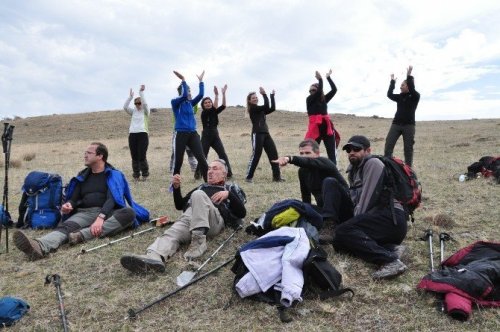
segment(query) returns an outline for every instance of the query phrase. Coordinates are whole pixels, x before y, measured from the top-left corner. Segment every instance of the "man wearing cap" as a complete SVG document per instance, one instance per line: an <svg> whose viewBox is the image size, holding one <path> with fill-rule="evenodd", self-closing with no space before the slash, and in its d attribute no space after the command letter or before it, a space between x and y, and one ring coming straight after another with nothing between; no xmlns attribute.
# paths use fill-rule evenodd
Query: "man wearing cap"
<svg viewBox="0 0 500 332"><path fill-rule="evenodd" d="M339 220L340 224L336 227L333 241L333 245L336 250L348 252L368 262L378 265L379 269L371 275L375 279L382 279L396 276L404 272L408 268L400 259L404 248L401 244L407 233L406 215L401 204L394 200L394 218L390 205L389 197L381 190L384 180L384 164L377 158L371 158L370 142L365 136L355 135L349 139L347 144L342 147L347 152L350 164L347 170L350 187L350 198L354 207L353 217L347 220Z"/></svg>
<svg viewBox="0 0 500 332"><path fill-rule="evenodd" d="M319 144L314 140L310 139L306 139L299 144L299 156L286 156L280 157L272 162L284 167L288 164L292 164L299 167L298 173L302 202L311 204L311 196L314 196L319 212L323 215L324 224L319 239L321 244L331 243L333 239L333 232L334 224L338 223L340 219L346 220L352 217L352 205L349 198L349 186L338 170L334 162L327 158L320 156L320 151ZM346 204L340 205L343 200ZM341 216L336 216L338 212Z"/></svg>
<svg viewBox="0 0 500 332"><path fill-rule="evenodd" d="M391 79L389 88L387 94L388 98L397 103L397 110L386 138L384 153L385 157L392 157L394 148L400 136L403 136L405 163L412 167L413 157L413 150L415 131L415 114L418 103L419 103L420 95L415 89L414 79L411 75L413 66L409 66L407 70L407 79L402 82L400 87L401 93L397 95L393 93L396 81L394 74L391 74Z"/></svg>

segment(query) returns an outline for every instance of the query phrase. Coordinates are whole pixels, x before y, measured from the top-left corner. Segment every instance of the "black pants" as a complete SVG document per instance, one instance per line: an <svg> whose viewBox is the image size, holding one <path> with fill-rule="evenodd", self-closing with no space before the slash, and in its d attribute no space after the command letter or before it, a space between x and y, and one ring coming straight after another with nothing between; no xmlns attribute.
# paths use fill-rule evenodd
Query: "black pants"
<svg viewBox="0 0 500 332"><path fill-rule="evenodd" d="M186 132L176 131L173 138L172 145L174 156L174 167L173 174L179 174L183 163L184 155L187 146L188 146L197 160L199 169L206 183L207 177L208 165L205 157L203 153L199 134L195 131Z"/></svg>
<svg viewBox="0 0 500 332"><path fill-rule="evenodd" d="M321 213L324 219L332 219L337 224L344 222L353 217L353 212L354 208L351 199L347 190L343 188L335 178L328 177L323 180L322 189L322 200Z"/></svg>
<svg viewBox="0 0 500 332"><path fill-rule="evenodd" d="M226 153L222 142L219 135L217 128L211 129L203 129L201 137L201 141L203 152L206 158L208 155L211 146L217 154L219 158L226 162L227 170L227 176L232 178L232 172L227 154ZM200 170L198 165L197 172L201 171Z"/></svg>
<svg viewBox="0 0 500 332"><path fill-rule="evenodd" d="M327 132L327 124L324 120L319 127L320 135L316 140L318 144L322 141L324 142L325 148L329 159L335 164L336 164L336 151L335 136L333 135L328 135Z"/></svg>
<svg viewBox="0 0 500 332"><path fill-rule="evenodd" d="M378 208L373 209L366 213L354 216L354 206L348 193L334 178L326 178L323 183L323 206L322 213L323 217L332 219L337 223L335 230L333 244L334 248L338 251L344 251L349 253L371 263L378 264L385 264L393 261L398 258L393 251L395 245L399 245L405 238L407 230L407 216L404 211L396 208L395 212L396 226L394 220L390 207Z"/></svg>
<svg viewBox="0 0 500 332"><path fill-rule="evenodd" d="M148 133L144 132L138 133L130 133L128 139L130 152L132 160L133 176L134 178L138 178L141 174L145 177L149 176L149 168L146 155L149 143Z"/></svg>
<svg viewBox="0 0 500 332"><path fill-rule="evenodd" d="M412 167L413 156L413 152L415 132L415 125L404 125L392 124L387 135L385 144L384 153L386 157L393 157L393 151L398 139L402 134L403 138L404 152L405 163Z"/></svg>
<svg viewBox="0 0 500 332"><path fill-rule="evenodd" d="M279 165L270 161L278 159L278 153L274 142L272 138L269 133L252 133L251 140L252 138L252 144L253 152L248 165L247 175L246 178L248 179L252 179L261 157L263 148L267 155L272 169L273 179L277 180L281 178L281 175Z"/></svg>

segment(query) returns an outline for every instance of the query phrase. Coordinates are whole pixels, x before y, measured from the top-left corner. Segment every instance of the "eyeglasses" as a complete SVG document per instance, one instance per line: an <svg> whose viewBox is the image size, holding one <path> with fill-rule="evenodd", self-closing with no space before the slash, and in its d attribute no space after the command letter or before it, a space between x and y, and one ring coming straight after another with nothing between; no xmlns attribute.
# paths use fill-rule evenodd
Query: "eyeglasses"
<svg viewBox="0 0 500 332"><path fill-rule="evenodd" d="M85 150L84 155L89 155L96 154L96 152L88 151L86 151Z"/></svg>
<svg viewBox="0 0 500 332"><path fill-rule="evenodd" d="M352 147L346 147L345 150L347 153L350 153L351 151L358 152L362 150L362 149L363 148L354 146Z"/></svg>

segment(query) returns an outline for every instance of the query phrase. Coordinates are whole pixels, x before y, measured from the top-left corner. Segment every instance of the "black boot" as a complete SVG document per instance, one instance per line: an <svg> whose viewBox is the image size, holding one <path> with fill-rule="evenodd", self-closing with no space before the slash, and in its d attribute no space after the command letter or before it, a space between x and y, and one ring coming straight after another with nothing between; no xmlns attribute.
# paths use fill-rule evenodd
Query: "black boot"
<svg viewBox="0 0 500 332"><path fill-rule="evenodd" d="M135 179L139 179L140 175L140 165L139 161L133 160L132 160L133 178Z"/></svg>
<svg viewBox="0 0 500 332"><path fill-rule="evenodd" d="M140 168L142 175L143 178L145 178L149 176L149 166L147 160L145 160L140 162Z"/></svg>

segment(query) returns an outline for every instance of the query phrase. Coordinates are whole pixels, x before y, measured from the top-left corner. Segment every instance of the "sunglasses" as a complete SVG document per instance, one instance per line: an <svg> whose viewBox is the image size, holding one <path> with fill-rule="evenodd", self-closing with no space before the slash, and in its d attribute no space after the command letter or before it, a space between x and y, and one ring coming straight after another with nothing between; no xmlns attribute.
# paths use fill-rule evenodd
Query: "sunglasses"
<svg viewBox="0 0 500 332"><path fill-rule="evenodd" d="M347 153L350 153L351 151L358 152L362 150L362 148L361 147L357 147L353 146L354 147L346 147L345 150Z"/></svg>
<svg viewBox="0 0 500 332"><path fill-rule="evenodd" d="M316 92L318 90L316 89L310 89L309 92L312 93Z"/></svg>
<svg viewBox="0 0 500 332"><path fill-rule="evenodd" d="M136 105L141 105L141 102L137 102L139 103L133 103Z"/></svg>

